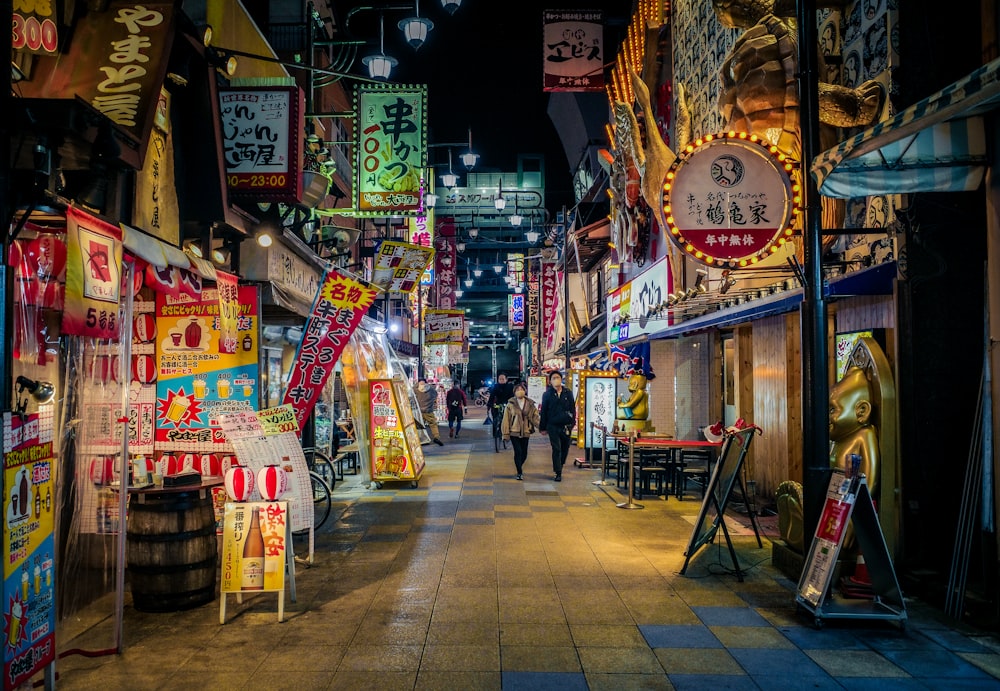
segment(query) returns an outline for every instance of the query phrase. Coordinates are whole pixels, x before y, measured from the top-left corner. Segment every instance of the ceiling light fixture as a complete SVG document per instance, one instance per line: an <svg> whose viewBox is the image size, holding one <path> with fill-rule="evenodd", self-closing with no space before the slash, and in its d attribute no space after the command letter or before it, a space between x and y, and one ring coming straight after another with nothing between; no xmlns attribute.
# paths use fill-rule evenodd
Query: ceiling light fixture
<svg viewBox="0 0 1000 691"><path fill-rule="evenodd" d="M533 243L537 242L540 236L540 233L536 231L530 230L525 233L525 237L526 241L533 244Z"/></svg>
<svg viewBox="0 0 1000 691"><path fill-rule="evenodd" d="M434 26L433 21L419 16L419 0L416 0L415 6L416 16L402 20L397 24L403 32L409 45L418 50L423 45L430 31Z"/></svg>
<svg viewBox="0 0 1000 691"><path fill-rule="evenodd" d="M468 232L471 239L475 239L477 238L479 233L479 229L474 227L470 228Z"/></svg>
<svg viewBox="0 0 1000 691"><path fill-rule="evenodd" d="M441 178L442 184L447 188L454 188L457 184L457 176L453 173L452 166L451 148L448 151L448 173L442 175Z"/></svg>
<svg viewBox="0 0 1000 691"><path fill-rule="evenodd" d="M460 7L462 0L441 0L442 7L450 14L454 14L456 10Z"/></svg>
<svg viewBox="0 0 1000 691"><path fill-rule="evenodd" d="M469 148L468 152L461 155L462 162L468 170L472 170L474 167L479 157L478 154L472 153L472 141L471 128L469 128L468 133Z"/></svg>
<svg viewBox="0 0 1000 691"><path fill-rule="evenodd" d="M195 257L200 259L204 258L204 253L198 240L185 240L183 243L183 251Z"/></svg>
<svg viewBox="0 0 1000 691"><path fill-rule="evenodd" d="M424 202L425 208L431 209L435 207L439 198L438 194L431 193L427 193L424 198Z"/></svg>
<svg viewBox="0 0 1000 691"><path fill-rule="evenodd" d="M502 191L502 179L498 178L498 194L494 201L494 205L497 211L503 211L506 206L506 200L503 196Z"/></svg>

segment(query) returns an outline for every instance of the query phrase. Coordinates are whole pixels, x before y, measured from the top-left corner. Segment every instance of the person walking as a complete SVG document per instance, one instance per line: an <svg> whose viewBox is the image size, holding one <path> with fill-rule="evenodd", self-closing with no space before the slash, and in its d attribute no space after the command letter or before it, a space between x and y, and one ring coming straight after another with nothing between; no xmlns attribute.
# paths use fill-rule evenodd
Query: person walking
<svg viewBox="0 0 1000 691"><path fill-rule="evenodd" d="M540 410L540 428L542 435L548 435L552 450L553 481L561 482L562 468L568 458L570 439L569 433L576 421L576 404L571 391L563 386L563 379L560 372L554 371L548 375L548 387L542 398Z"/></svg>
<svg viewBox="0 0 1000 691"><path fill-rule="evenodd" d="M437 393L433 387L429 385L425 379L419 379L415 395L423 423L435 444L442 446L444 445L439 436L439 429L435 410L437 399Z"/></svg>
<svg viewBox="0 0 1000 691"><path fill-rule="evenodd" d="M453 381L453 386L448 392L446 396L446 402L448 410L449 437L458 438L461 428L465 410L468 404L466 395L462 389L458 380Z"/></svg>
<svg viewBox="0 0 1000 691"><path fill-rule="evenodd" d="M540 424L540 417L535 402L528 398L525 384L518 383L514 388L514 395L508 402L504 410L501 428L503 439L511 442L514 453L514 461L516 469L515 480L523 480L523 466L527 456L528 445L530 436Z"/></svg>

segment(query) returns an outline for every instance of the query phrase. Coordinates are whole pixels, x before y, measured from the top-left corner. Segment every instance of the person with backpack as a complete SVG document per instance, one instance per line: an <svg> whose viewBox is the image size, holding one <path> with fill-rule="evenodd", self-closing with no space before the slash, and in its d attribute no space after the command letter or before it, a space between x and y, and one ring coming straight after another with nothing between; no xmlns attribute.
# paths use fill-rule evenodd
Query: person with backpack
<svg viewBox="0 0 1000 691"><path fill-rule="evenodd" d="M466 395L462 389L458 380L453 381L453 386L448 392L446 396L446 402L448 413L449 437L458 438L461 428L465 410L468 404Z"/></svg>
<svg viewBox="0 0 1000 691"><path fill-rule="evenodd" d="M561 482L562 468L568 458L570 439L570 431L576 422L576 403L572 392L563 386L563 379L560 372L554 371L548 375L548 387L542 398L540 413L540 429L542 434L548 436L552 449L553 481Z"/></svg>
<svg viewBox="0 0 1000 691"><path fill-rule="evenodd" d="M540 418L538 410L534 402L527 397L526 385L518 383L513 389L514 393L505 406L501 425L503 439L511 442L514 452L514 461L516 469L515 479L523 481L523 465L527 456L528 444L530 436L540 424Z"/></svg>

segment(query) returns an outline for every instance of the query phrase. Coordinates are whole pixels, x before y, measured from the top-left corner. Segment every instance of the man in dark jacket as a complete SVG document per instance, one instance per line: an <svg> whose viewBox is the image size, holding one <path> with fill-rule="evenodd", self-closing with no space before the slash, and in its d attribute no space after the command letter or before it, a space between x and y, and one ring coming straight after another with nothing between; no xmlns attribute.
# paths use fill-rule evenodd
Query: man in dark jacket
<svg viewBox="0 0 1000 691"><path fill-rule="evenodd" d="M467 401L466 395L462 389L458 380L456 379L446 396L446 402L448 410L449 437L458 438L461 428Z"/></svg>
<svg viewBox="0 0 1000 691"><path fill-rule="evenodd" d="M561 373L554 371L549 374L548 381L549 386L542 398L540 413L540 431L549 437L552 453L552 462L555 482L561 482L561 473L569 452L570 437L569 432L575 423L576 403L573 394L564 386Z"/></svg>
<svg viewBox="0 0 1000 691"><path fill-rule="evenodd" d="M514 395L514 387L512 383L509 383L505 374L499 374L497 378L497 383L492 387L487 404L488 410L492 413L495 405L501 407L505 406Z"/></svg>
<svg viewBox="0 0 1000 691"><path fill-rule="evenodd" d="M443 446L439 434L436 411L437 393L433 387L429 385L425 379L420 379L417 386L415 394L419 407L422 420L434 443Z"/></svg>

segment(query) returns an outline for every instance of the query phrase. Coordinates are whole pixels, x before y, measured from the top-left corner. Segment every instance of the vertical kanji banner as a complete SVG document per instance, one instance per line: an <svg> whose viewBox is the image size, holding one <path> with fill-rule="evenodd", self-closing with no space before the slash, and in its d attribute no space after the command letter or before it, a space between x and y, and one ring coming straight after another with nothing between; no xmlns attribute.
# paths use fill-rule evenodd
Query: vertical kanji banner
<svg viewBox="0 0 1000 691"><path fill-rule="evenodd" d="M558 10L545 10L543 14L543 91L604 91L603 47L603 12L596 10L580 11Z"/></svg>
<svg viewBox="0 0 1000 691"><path fill-rule="evenodd" d="M356 216L384 216L392 214L415 215L421 208L421 175L427 160L426 133L426 85L375 85L367 84L357 87L355 102L356 121L354 126L358 141L353 190L353 199Z"/></svg>
<svg viewBox="0 0 1000 691"><path fill-rule="evenodd" d="M441 223L437 236L434 240L435 254L435 291L434 302L437 307L444 309L453 308L457 302L457 298L454 293L458 286L457 257L455 238L456 229L452 219L448 218Z"/></svg>
<svg viewBox="0 0 1000 691"><path fill-rule="evenodd" d="M329 376L353 333L376 298L378 291L366 281L341 273L331 267L324 276L303 334L282 403L292 405L300 429L311 412Z"/></svg>
<svg viewBox="0 0 1000 691"><path fill-rule="evenodd" d="M71 206L67 211L67 254L65 299L62 323L62 334L84 336L102 339L115 339L118 335L118 309L121 286L122 249L121 230Z"/></svg>
<svg viewBox="0 0 1000 691"><path fill-rule="evenodd" d="M542 260L541 265L540 292L540 301L541 321L543 325L545 352L554 350L556 340L558 308L561 279L561 274L558 270L556 260Z"/></svg>
<svg viewBox="0 0 1000 691"><path fill-rule="evenodd" d="M240 309L238 289L238 276L221 271L217 271L217 288L219 304L219 354L233 354L237 352L238 342L238 321L240 314Z"/></svg>

